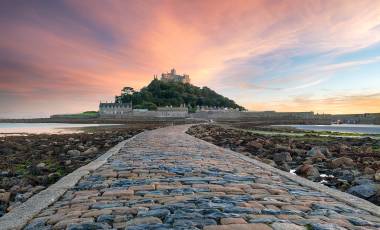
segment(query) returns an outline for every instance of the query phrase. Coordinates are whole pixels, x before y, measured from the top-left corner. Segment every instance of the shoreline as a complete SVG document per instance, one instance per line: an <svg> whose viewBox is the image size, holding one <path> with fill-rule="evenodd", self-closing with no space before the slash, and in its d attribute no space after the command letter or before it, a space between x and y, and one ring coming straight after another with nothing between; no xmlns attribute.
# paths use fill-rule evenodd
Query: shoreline
<svg viewBox="0 0 380 230"><path fill-rule="evenodd" d="M133 123L142 124L148 124L167 123L184 124L193 123L199 121L199 119L185 118L172 118L168 117L158 118L134 118L124 118L120 119L114 118L37 118L15 119L0 119L0 123L65 123L88 124L129 124Z"/></svg>

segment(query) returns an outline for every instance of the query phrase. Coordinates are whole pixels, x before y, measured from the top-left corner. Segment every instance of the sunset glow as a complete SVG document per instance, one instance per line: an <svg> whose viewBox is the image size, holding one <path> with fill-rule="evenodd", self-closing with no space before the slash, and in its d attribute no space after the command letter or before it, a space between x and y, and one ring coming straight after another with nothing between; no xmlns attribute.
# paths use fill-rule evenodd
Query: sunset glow
<svg viewBox="0 0 380 230"><path fill-rule="evenodd" d="M380 112L380 1L354 1L336 0L306 1L254 0L238 1L234 0L180 1L95 1L20 1L0 1L0 117L37 117L60 113L72 113L87 110L97 110L99 101L111 101L123 86L129 86L139 89L150 82L154 75L176 68L178 72L189 74L193 85L207 86L251 110L302 111L312 111L320 113L351 113Z"/></svg>

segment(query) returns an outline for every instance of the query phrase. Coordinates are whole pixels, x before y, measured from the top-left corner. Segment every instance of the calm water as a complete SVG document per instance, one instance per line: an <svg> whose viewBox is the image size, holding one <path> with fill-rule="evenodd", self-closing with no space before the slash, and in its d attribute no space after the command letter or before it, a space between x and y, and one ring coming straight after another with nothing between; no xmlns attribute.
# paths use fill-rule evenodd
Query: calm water
<svg viewBox="0 0 380 230"><path fill-rule="evenodd" d="M99 126L110 125L111 124L82 124L60 123L0 123L0 135L5 136L3 135L18 134L42 134L40 133L56 134L75 133L81 131L77 128L90 127L95 127Z"/></svg>
<svg viewBox="0 0 380 230"><path fill-rule="evenodd" d="M348 124L343 124L339 125L288 125L295 128L304 130L321 131L344 132L347 133L351 133L372 134L380 134L380 125L368 125Z"/></svg>

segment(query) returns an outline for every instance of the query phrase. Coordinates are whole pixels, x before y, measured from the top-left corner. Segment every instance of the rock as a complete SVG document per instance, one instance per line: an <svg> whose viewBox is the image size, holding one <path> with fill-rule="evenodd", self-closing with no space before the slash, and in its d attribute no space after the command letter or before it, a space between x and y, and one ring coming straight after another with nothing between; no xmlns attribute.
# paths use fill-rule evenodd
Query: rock
<svg viewBox="0 0 380 230"><path fill-rule="evenodd" d="M374 176L375 181L380 181L380 170L377 170Z"/></svg>
<svg viewBox="0 0 380 230"><path fill-rule="evenodd" d="M126 225L129 226L139 225L146 224L162 224L162 222L159 218L155 217L143 217L141 218L135 218L127 222Z"/></svg>
<svg viewBox="0 0 380 230"><path fill-rule="evenodd" d="M286 152L291 150L289 146L285 146L278 144L276 144L275 147L276 150L282 151Z"/></svg>
<svg viewBox="0 0 380 230"><path fill-rule="evenodd" d="M307 152L307 156L310 157L314 157L318 155L321 156L321 155L331 157L331 154L328 148L326 147L320 147L316 146L314 147L310 150Z"/></svg>
<svg viewBox="0 0 380 230"><path fill-rule="evenodd" d="M278 168L284 171L289 172L291 170L290 166L286 163L284 163L280 165L279 164Z"/></svg>
<svg viewBox="0 0 380 230"><path fill-rule="evenodd" d="M221 222L222 225L237 224L247 224L247 222L242 218L221 218L220 222Z"/></svg>
<svg viewBox="0 0 380 230"><path fill-rule="evenodd" d="M112 223L114 220L114 216L109 214L107 215L101 215L97 217L97 222L101 222L99 223L103 222L107 223L112 224Z"/></svg>
<svg viewBox="0 0 380 230"><path fill-rule="evenodd" d="M36 193L43 190L44 188L45 190L45 186L37 186L33 187L30 191L33 193Z"/></svg>
<svg viewBox="0 0 380 230"><path fill-rule="evenodd" d="M358 185L370 183L373 183L373 180L368 178L369 177L356 177L353 182L353 184Z"/></svg>
<svg viewBox="0 0 380 230"><path fill-rule="evenodd" d="M24 194L20 193L16 194L15 199L16 202L24 202L32 196L33 194L32 192L28 192L26 193L22 193Z"/></svg>
<svg viewBox="0 0 380 230"><path fill-rule="evenodd" d="M0 193L0 201L6 203L8 203L10 199L11 195L11 193L9 192L2 192L4 193Z"/></svg>
<svg viewBox="0 0 380 230"><path fill-rule="evenodd" d="M70 150L66 153L69 155L74 156L80 156L81 152L78 150Z"/></svg>
<svg viewBox="0 0 380 230"><path fill-rule="evenodd" d="M348 182L352 182L355 178L354 172L350 170L343 170L337 169L335 170L334 171L334 176L342 180L344 180Z"/></svg>
<svg viewBox="0 0 380 230"><path fill-rule="evenodd" d="M40 169L45 169L46 168L46 164L42 162L38 164L37 165L36 167Z"/></svg>
<svg viewBox="0 0 380 230"><path fill-rule="evenodd" d="M273 167L276 167L277 166L275 162L272 160L264 158L265 159L261 159L262 162L269 165Z"/></svg>
<svg viewBox="0 0 380 230"><path fill-rule="evenodd" d="M8 171L0 171L0 177L6 177L10 175L10 172Z"/></svg>
<svg viewBox="0 0 380 230"><path fill-rule="evenodd" d="M365 183L367 184L363 184L352 187L351 188L347 190L347 192L356 196L366 199L368 199L373 196L376 195L377 191L377 187L376 184L370 183Z"/></svg>
<svg viewBox="0 0 380 230"><path fill-rule="evenodd" d="M283 152L279 153L275 153L273 156L273 159L276 163L281 162L281 163L284 162L288 162L292 161L292 158L289 152Z"/></svg>
<svg viewBox="0 0 380 230"><path fill-rule="evenodd" d="M98 149L96 147L92 147L88 149L83 153L86 154L94 154L98 153Z"/></svg>
<svg viewBox="0 0 380 230"><path fill-rule="evenodd" d="M364 174L371 175L375 174L375 170L369 167L366 167L363 172ZM380 178L380 173L379 175L379 180Z"/></svg>
<svg viewBox="0 0 380 230"><path fill-rule="evenodd" d="M139 211L138 216L145 217L157 217L161 219L162 219L169 215L170 213L170 211L166 209L156 209L152 210L144 212L140 212Z"/></svg>
<svg viewBox="0 0 380 230"><path fill-rule="evenodd" d="M52 173L48 174L48 180L52 182L53 182L59 178L60 177L58 173Z"/></svg>
<svg viewBox="0 0 380 230"><path fill-rule="evenodd" d="M187 219L178 218L180 219L175 219L173 226L176 229L194 229L194 227L201 229L204 229L205 226L212 225L216 225L217 223L214 219L206 218L191 218Z"/></svg>
<svg viewBox="0 0 380 230"><path fill-rule="evenodd" d="M66 160L64 164L67 165L65 166L71 165L72 161L70 160Z"/></svg>
<svg viewBox="0 0 380 230"><path fill-rule="evenodd" d="M310 223L312 224L310 226L312 230L345 230L347 229L334 224L326 224L314 223Z"/></svg>
<svg viewBox="0 0 380 230"><path fill-rule="evenodd" d="M26 226L24 229L25 230L47 230L52 228L50 227L49 229L49 227L45 225L46 221L47 220L41 219L36 219L34 220L33 220L27 225Z"/></svg>
<svg viewBox="0 0 380 230"><path fill-rule="evenodd" d="M308 164L304 164L296 169L296 174L312 179L314 179L320 176L318 169L316 168L312 165Z"/></svg>
<svg viewBox="0 0 380 230"><path fill-rule="evenodd" d="M308 157L313 157L318 154L322 154L321 149L318 147L314 147L306 153Z"/></svg>
<svg viewBox="0 0 380 230"><path fill-rule="evenodd" d="M326 157L319 148L315 149L314 147L312 150L308 151L307 155L309 156L312 161L312 162L325 161L327 158Z"/></svg>
<svg viewBox="0 0 380 230"><path fill-rule="evenodd" d="M249 146L253 147L257 149L262 149L263 147L263 145L257 141L251 141L247 143L247 146Z"/></svg>
<svg viewBox="0 0 380 230"><path fill-rule="evenodd" d="M202 229L205 230L272 230L272 228L265 224L260 223L258 224L240 224L222 225L216 225L206 226Z"/></svg>
<svg viewBox="0 0 380 230"><path fill-rule="evenodd" d="M273 223L271 227L274 229L272 230L304 230L308 229L306 227L293 224L289 223Z"/></svg>
<svg viewBox="0 0 380 230"><path fill-rule="evenodd" d="M335 159L330 162L330 167L333 168L345 167L347 168L351 167L355 165L354 161L350 158L346 157L340 157L336 159Z"/></svg>
<svg viewBox="0 0 380 230"><path fill-rule="evenodd" d="M89 223L72 223L67 226L66 230L102 230L111 229L110 225L109 225L106 223L93 223L87 222Z"/></svg>
<svg viewBox="0 0 380 230"><path fill-rule="evenodd" d="M348 152L350 149L350 147L344 144L341 144L339 147L339 152L340 154L344 154Z"/></svg>

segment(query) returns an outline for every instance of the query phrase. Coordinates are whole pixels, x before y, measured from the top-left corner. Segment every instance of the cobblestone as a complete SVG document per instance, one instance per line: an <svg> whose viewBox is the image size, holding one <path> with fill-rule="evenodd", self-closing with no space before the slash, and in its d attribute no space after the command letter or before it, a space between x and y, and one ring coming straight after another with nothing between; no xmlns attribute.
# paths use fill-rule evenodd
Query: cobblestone
<svg viewBox="0 0 380 230"><path fill-rule="evenodd" d="M188 126L174 126L146 132L140 135L132 141L128 142L103 165L89 175L84 177L73 187L68 190L60 199L37 215L24 229L120 229L139 230L146 229L159 230L180 229L233 230L238 229L245 230L320 229L380 229L380 218L364 210L359 209L337 200L325 193L311 189L245 160L227 151L199 140L184 133Z"/></svg>

